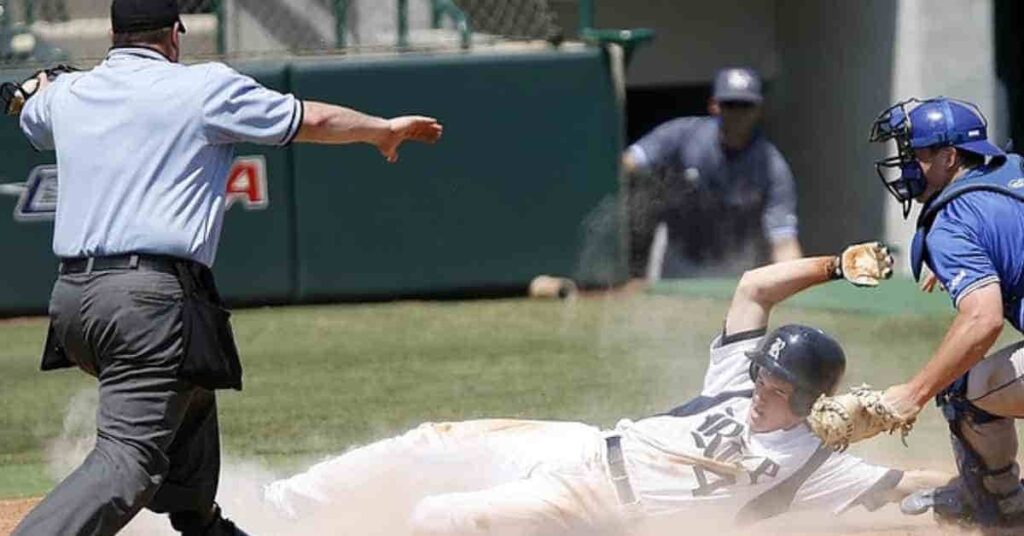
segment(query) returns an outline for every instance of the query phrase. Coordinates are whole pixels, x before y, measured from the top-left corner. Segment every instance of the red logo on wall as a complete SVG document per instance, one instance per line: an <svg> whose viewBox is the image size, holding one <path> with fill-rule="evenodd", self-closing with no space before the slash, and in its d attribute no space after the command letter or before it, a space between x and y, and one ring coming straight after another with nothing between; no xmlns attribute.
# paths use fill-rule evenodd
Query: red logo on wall
<svg viewBox="0 0 1024 536"><path fill-rule="evenodd" d="M33 169L24 183L0 184L0 195L4 194L19 197L14 212L14 219L21 222L42 221L53 221L56 212L58 175L56 165L42 165ZM261 210L269 207L269 198L265 158L261 156L244 156L236 158L229 171L226 184L225 211L238 202L247 210Z"/></svg>
<svg viewBox="0 0 1024 536"><path fill-rule="evenodd" d="M241 202L243 207L247 210L263 210L269 205L269 195L267 185L266 163L263 156L249 156L236 158L228 174L226 188L225 211L237 202Z"/></svg>

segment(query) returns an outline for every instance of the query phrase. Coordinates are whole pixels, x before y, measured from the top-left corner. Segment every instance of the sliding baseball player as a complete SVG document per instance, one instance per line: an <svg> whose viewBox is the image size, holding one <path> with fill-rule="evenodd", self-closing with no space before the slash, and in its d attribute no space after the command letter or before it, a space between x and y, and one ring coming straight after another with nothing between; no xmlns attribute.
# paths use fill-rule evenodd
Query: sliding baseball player
<svg viewBox="0 0 1024 536"><path fill-rule="evenodd" d="M825 446L804 421L818 398L835 392L847 365L840 343L819 329L789 324L767 332L769 313L776 304L807 288L840 278L871 287L890 274L892 259L877 242L848 247L842 256L793 260L746 272L735 291L722 331L710 344L710 361L700 396L662 415L619 422L612 431L578 423L498 419L422 425L406 434L352 450L264 488L266 501L284 515L317 529L345 533L406 534L427 535L593 533L634 529L651 518L694 514L744 525L797 509L819 509L838 513L861 505L871 510L927 486L946 482L947 476L925 471L906 472L875 465Z"/></svg>

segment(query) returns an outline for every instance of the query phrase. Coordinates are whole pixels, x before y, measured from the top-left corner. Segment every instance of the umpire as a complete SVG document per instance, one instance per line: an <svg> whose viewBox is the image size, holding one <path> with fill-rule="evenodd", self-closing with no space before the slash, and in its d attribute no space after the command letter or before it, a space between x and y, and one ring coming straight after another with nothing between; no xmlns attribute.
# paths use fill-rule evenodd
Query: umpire
<svg viewBox="0 0 1024 536"><path fill-rule="evenodd" d="M211 274L223 217L227 173L233 158L233 143L245 142L284 146L292 142L339 143L365 142L373 144L392 163L403 140L435 142L443 128L432 118L413 116L382 119L337 106L308 101L273 91L221 64L179 65L181 24L176 0L114 0L111 10L114 43L105 61L91 71L64 74L49 82L45 74L38 76L41 90L27 101L19 119L23 132L38 150L56 150L60 179L53 248L61 263L49 306L51 323L42 363L43 370L76 366L98 379L97 444L80 467L54 489L20 524L14 535L115 535L142 507L169 514L173 528L186 535L244 535L214 504L219 474L219 434L214 389L241 389L241 369L231 330Z"/></svg>

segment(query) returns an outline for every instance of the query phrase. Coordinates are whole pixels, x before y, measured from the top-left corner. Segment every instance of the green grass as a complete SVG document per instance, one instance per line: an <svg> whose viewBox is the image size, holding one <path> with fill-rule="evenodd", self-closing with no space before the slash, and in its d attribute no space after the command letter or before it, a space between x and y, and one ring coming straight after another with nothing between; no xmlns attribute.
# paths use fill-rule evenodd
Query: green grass
<svg viewBox="0 0 1024 536"><path fill-rule="evenodd" d="M361 442L389 435L424 421L499 416L578 420L610 427L619 417L640 417L671 408L693 396L702 382L709 340L720 328L727 302L715 297L639 294L589 298L570 303L519 300L326 306L254 309L237 312L233 320L246 371L244 392L220 395L223 449L228 457L254 459L283 470ZM44 320L0 322L0 497L41 494L53 485L47 471L47 450L60 435L69 404L89 411L88 396L74 396L94 389L94 381L78 371L37 372L38 354L45 326ZM847 383L868 382L882 387L903 380L921 364L943 335L951 314L841 312L805 304L805 308L782 307L772 324L797 321L816 325L839 336L850 358ZM935 410L928 410L906 450L892 437L867 443L861 451L881 460L920 465L948 465L948 439Z"/></svg>
<svg viewBox="0 0 1024 536"><path fill-rule="evenodd" d="M799 307L846 312L892 315L910 314L917 315L948 315L951 309L949 297L944 292L924 293L920 292L916 283L909 278L896 277L892 280L884 282L882 287L871 289L858 288L851 285L826 285L810 289L792 298L790 304ZM699 297L727 300L731 297L736 283L734 279L690 279L662 281L652 286L649 291L653 294Z"/></svg>

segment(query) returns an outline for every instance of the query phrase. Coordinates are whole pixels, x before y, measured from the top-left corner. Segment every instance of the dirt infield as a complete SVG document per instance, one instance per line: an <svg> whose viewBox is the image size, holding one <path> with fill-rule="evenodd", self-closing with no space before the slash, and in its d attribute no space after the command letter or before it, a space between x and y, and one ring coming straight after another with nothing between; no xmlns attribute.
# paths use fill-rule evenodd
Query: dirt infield
<svg viewBox="0 0 1024 536"><path fill-rule="evenodd" d="M922 536L928 535L951 536L967 536L973 533L952 529L942 529L920 518L910 521L906 517L889 524L889 518L881 521L889 526L882 528L872 527L871 522L866 520L859 523L840 522L835 530L815 529L806 526L800 527L801 523L787 523L781 523L774 527L770 525L761 530L749 532L758 536L788 535L793 536ZM9 536L20 519L41 499L39 498L0 500L0 536Z"/></svg>
<svg viewBox="0 0 1024 536"><path fill-rule="evenodd" d="M39 502L40 498L32 498L28 499L8 500L0 500L0 536L8 536L13 530L17 524L35 504Z"/></svg>

